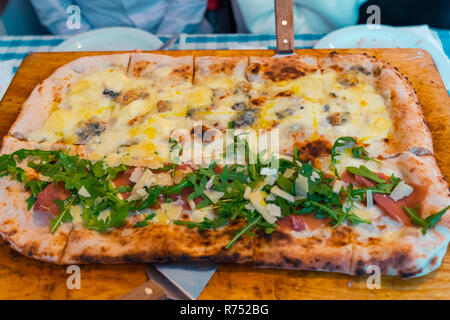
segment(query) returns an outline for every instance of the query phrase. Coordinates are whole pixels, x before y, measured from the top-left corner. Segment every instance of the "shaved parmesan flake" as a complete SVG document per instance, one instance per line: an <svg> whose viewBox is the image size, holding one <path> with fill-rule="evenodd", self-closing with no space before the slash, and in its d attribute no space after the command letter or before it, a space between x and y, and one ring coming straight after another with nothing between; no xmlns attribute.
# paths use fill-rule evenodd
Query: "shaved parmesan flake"
<svg viewBox="0 0 450 320"><path fill-rule="evenodd" d="M286 155L281 154L280 153L279 158L282 159L292 162L294 161L293 157Z"/></svg>
<svg viewBox="0 0 450 320"><path fill-rule="evenodd" d="M196 206L194 201L192 200L188 200L188 205L189 203L190 208L192 211L196 210Z"/></svg>
<svg viewBox="0 0 450 320"><path fill-rule="evenodd" d="M308 180L307 178L301 175L299 175L295 181L295 189L296 195L306 195L308 192L309 191Z"/></svg>
<svg viewBox="0 0 450 320"><path fill-rule="evenodd" d="M286 169L283 175L283 177L287 178L291 178L292 176L295 172L296 171L291 168L287 168L289 169Z"/></svg>
<svg viewBox="0 0 450 320"><path fill-rule="evenodd" d="M280 207L274 204L267 204L267 210L270 212L272 216L277 217L281 217L281 211Z"/></svg>
<svg viewBox="0 0 450 320"><path fill-rule="evenodd" d="M251 192L251 188L248 186L246 186L244 193L244 198L248 198Z"/></svg>
<svg viewBox="0 0 450 320"><path fill-rule="evenodd" d="M260 174L263 175L272 176L277 175L278 172L277 169L271 168L273 169L266 167L265 167L260 170Z"/></svg>
<svg viewBox="0 0 450 320"><path fill-rule="evenodd" d="M182 207L173 203L163 203L165 204L161 204L161 208L167 216L168 217L171 219L178 219L182 211Z"/></svg>
<svg viewBox="0 0 450 320"><path fill-rule="evenodd" d="M394 188L395 189L391 192L390 197L395 201L397 201L409 195L413 192L413 188L402 181Z"/></svg>
<svg viewBox="0 0 450 320"><path fill-rule="evenodd" d="M380 214L380 212L376 207L370 208L372 209L366 208L362 208L354 207L349 211L353 214L354 214L360 218L368 220L373 220L378 218Z"/></svg>
<svg viewBox="0 0 450 320"><path fill-rule="evenodd" d="M217 203L224 194L224 192L222 192L211 190L206 190L203 192L214 204Z"/></svg>
<svg viewBox="0 0 450 320"><path fill-rule="evenodd" d="M73 223L78 224L83 224L83 220L81 216L82 212L81 207L77 205L70 207L70 213L73 218Z"/></svg>
<svg viewBox="0 0 450 320"><path fill-rule="evenodd" d="M145 170L143 167L138 167L134 169L129 178L131 182L137 183L142 176Z"/></svg>
<svg viewBox="0 0 450 320"><path fill-rule="evenodd" d="M53 180L52 178L41 174L40 173L39 178L40 180L48 182L52 182Z"/></svg>
<svg viewBox="0 0 450 320"><path fill-rule="evenodd" d="M87 190L83 185L78 192L78 194L82 196L87 198L91 197L90 193Z"/></svg>
<svg viewBox="0 0 450 320"><path fill-rule="evenodd" d="M320 175L315 171L313 171L311 175L311 180L314 182L319 179L320 179Z"/></svg>
<svg viewBox="0 0 450 320"><path fill-rule="evenodd" d="M144 188L142 188L137 190L136 189L136 193L142 198L146 198L144 197L148 196L148 194Z"/></svg>
<svg viewBox="0 0 450 320"><path fill-rule="evenodd" d="M97 218L99 219L97 220L103 220L105 223L110 217L110 210L105 210L103 211L99 214Z"/></svg>
<svg viewBox="0 0 450 320"><path fill-rule="evenodd" d="M367 201L366 203L367 209L372 209L373 207L373 195L371 190L367 190L366 193L366 201Z"/></svg>
<svg viewBox="0 0 450 320"><path fill-rule="evenodd" d="M144 188L145 187L149 187L153 184L154 180L153 173L148 169L146 169L139 179L137 183L134 186L130 193L130 197L127 199L130 201L138 200L142 198L142 193L143 192L139 193L137 191Z"/></svg>
<svg viewBox="0 0 450 320"><path fill-rule="evenodd" d="M343 181L339 180L335 180L332 191L335 193L339 193L343 185Z"/></svg>
<svg viewBox="0 0 450 320"><path fill-rule="evenodd" d="M271 189L271 193L276 195L287 200L288 201L293 202L295 201L294 196L284 191L277 186L275 186Z"/></svg>
<svg viewBox="0 0 450 320"><path fill-rule="evenodd" d="M200 210L196 209L195 211L194 209L191 215L191 221L194 222L199 222L203 221L206 216L207 216L207 212L203 210Z"/></svg>
<svg viewBox="0 0 450 320"><path fill-rule="evenodd" d="M277 178L277 176L269 175L271 176L267 176L264 181L265 184L272 185L276 182Z"/></svg>
<svg viewBox="0 0 450 320"><path fill-rule="evenodd" d="M271 193L272 194L270 194L266 197L266 201L274 201L276 200L276 196L275 195Z"/></svg>
<svg viewBox="0 0 450 320"><path fill-rule="evenodd" d="M211 175L211 177L205 185L205 188L209 190L210 189L212 188L215 176L214 174L212 177Z"/></svg>
<svg viewBox="0 0 450 320"><path fill-rule="evenodd" d="M272 224L275 223L276 219L275 217L271 215L271 214L267 208L266 202L264 200L264 193L258 190L251 192L247 192L247 188L246 190L246 195L244 193L244 198L248 199L254 207L268 223Z"/></svg>
<svg viewBox="0 0 450 320"><path fill-rule="evenodd" d="M244 207L245 209L251 212L255 210L256 210L254 206L250 203L247 203Z"/></svg>

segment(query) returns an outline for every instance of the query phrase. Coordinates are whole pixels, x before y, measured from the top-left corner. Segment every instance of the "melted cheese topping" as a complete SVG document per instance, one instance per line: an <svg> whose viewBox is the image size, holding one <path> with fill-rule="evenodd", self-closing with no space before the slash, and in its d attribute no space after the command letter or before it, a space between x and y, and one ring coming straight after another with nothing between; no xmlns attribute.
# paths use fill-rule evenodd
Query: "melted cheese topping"
<svg viewBox="0 0 450 320"><path fill-rule="evenodd" d="M291 153L295 143L322 137L333 143L340 136L355 136L368 145L367 149L373 157L383 152L385 139L391 130L392 124L384 99L376 90L370 77L357 72L343 75L331 70L322 73L318 71L295 80L278 82L258 81L246 83L245 78L237 74L230 77L223 74L210 75L193 85L189 82L179 82L175 84L165 84L164 79L170 71L170 67L158 68L157 76L162 78L158 81L130 77L112 67L86 76L75 83L59 105L55 105L49 117L41 129L32 133L29 138L34 141L61 142L73 144L85 144L91 161L106 158L110 165L121 163L145 165L159 167L171 160L169 139L177 129L186 129L189 133L198 122L209 128L215 128L224 131L231 120L242 121L244 127L251 127L255 129L269 129L275 127L279 128L281 153ZM261 98L264 103L253 106L251 100ZM248 88L242 88L242 83L246 84Z"/></svg>
<svg viewBox="0 0 450 320"><path fill-rule="evenodd" d="M355 74L353 85L341 79L341 75L331 69L323 73L318 72L310 74L296 80L273 83L268 81L263 84L258 83L252 92L253 97L268 96L267 102L261 107L260 115L256 127L265 129L277 125L282 134L280 138L280 145L287 146L285 153L297 141L312 140L323 137L333 144L336 139L343 136L355 136L368 145L368 151L375 156L381 154L384 150L383 139L387 137L392 127L392 121L384 99L376 90L369 77Z"/></svg>

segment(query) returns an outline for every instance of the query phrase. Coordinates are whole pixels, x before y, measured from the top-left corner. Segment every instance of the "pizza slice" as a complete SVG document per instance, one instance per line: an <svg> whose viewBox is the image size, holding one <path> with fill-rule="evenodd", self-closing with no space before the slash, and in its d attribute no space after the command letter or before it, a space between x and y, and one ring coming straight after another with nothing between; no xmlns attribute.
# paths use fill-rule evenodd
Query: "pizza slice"
<svg viewBox="0 0 450 320"><path fill-rule="evenodd" d="M44 141L53 142L65 142L70 143L83 142L85 136L77 131L80 122L99 113L104 112L101 108L107 108L109 104L107 99L109 90L123 84L118 81L127 70L130 57L130 54L118 54L110 55L79 58L59 68L48 78L39 84L33 91L25 102L17 119L9 131L9 135L19 139L40 142ZM65 135L65 140L60 138ZM93 108L98 108L94 112Z"/></svg>
<svg viewBox="0 0 450 320"><path fill-rule="evenodd" d="M433 150L430 133L425 123L421 108L413 89L406 79L397 70L386 63L364 55L341 55L333 53L328 56L319 58L296 56L276 58L268 58L251 57L247 74L252 88L250 100L259 110L259 120L252 126L264 128L279 128L281 135L280 140L285 153L291 153L295 144L303 153L313 152L315 158L325 155L329 152L336 139L342 136L356 136L375 157L393 154L409 149L416 154L432 154ZM416 128L413 134L409 133L412 127Z"/></svg>
<svg viewBox="0 0 450 320"><path fill-rule="evenodd" d="M433 150L431 135L427 126L420 104L413 88L410 83L398 70L387 63L365 55L343 55L333 52L328 57L319 58L319 64L322 70L323 80L325 88L325 111L321 114L329 123L335 139L340 136L351 135L356 136L364 142L370 152L376 156L382 156L408 150L417 155L432 154Z"/></svg>
<svg viewBox="0 0 450 320"><path fill-rule="evenodd" d="M67 197L68 191L63 189L58 193L54 192L50 199L47 193L40 194L43 187L51 184L45 178L21 160L21 165L15 166L15 158L24 159L31 155L23 149L29 150L38 149L40 154L44 155L54 150L67 150L73 147L62 144L31 143L18 140L13 137L7 137L3 140L1 161L3 170L9 166L10 173L14 175L15 180L7 177L0 178L0 195L2 211L0 218L0 232L6 243L19 252L26 256L40 260L59 263L72 228L71 224L64 224L52 233L51 228L51 221L60 210L53 199L63 199ZM36 204L36 198L40 196L40 201ZM16 157L8 156L17 152ZM82 155L83 150L76 150Z"/></svg>

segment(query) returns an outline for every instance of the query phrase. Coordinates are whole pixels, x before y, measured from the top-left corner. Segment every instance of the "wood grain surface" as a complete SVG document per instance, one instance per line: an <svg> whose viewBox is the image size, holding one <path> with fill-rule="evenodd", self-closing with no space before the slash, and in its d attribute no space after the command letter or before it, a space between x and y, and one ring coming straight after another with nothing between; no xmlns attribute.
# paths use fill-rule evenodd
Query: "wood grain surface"
<svg viewBox="0 0 450 320"><path fill-rule="evenodd" d="M450 299L450 254L447 254L440 269L422 278L405 280L388 277L381 278L381 289L368 289L366 284L367 278L330 273L251 268L246 266L227 264L220 267L202 293L199 299ZM81 288L69 290L66 284L69 276L66 272L66 267L39 262L22 256L0 241L0 299L116 299L136 287L147 281L144 265L135 264L117 265L81 265ZM417 49L349 49L336 51L340 53L366 53L388 62L397 67L412 83L416 90L432 133L437 161L446 179L450 181L450 99L431 57L426 51ZM50 75L56 68L80 56L100 54L95 52L78 52L76 53L33 53L26 57L18 71L0 105L0 137L6 134L17 116L22 104L35 86ZM161 53L175 56L188 55L201 56L206 55L229 56L270 56L276 53L272 50L248 51L211 51L166 51ZM305 53L321 56L328 54L330 50L307 50L295 50L299 54Z"/></svg>
<svg viewBox="0 0 450 320"><path fill-rule="evenodd" d="M293 0L275 0L275 14L276 32L277 52L280 54L292 54L294 50L295 46L294 39L294 30L293 7Z"/></svg>

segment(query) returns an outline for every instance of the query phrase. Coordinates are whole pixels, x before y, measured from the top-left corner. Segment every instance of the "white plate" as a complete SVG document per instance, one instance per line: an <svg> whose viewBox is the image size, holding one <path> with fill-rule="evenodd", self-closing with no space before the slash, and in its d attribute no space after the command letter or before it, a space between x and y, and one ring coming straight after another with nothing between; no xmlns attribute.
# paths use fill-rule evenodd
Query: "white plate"
<svg viewBox="0 0 450 320"><path fill-rule="evenodd" d="M450 63L448 58L442 50L427 40L414 33L381 24L379 29L369 29L367 25L357 25L339 29L330 33L320 40L314 47L315 49L362 48L416 48L426 50L431 54L436 65L439 71L447 90L450 90ZM423 55L422 51L418 49L417 56Z"/></svg>
<svg viewBox="0 0 450 320"><path fill-rule="evenodd" d="M148 32L139 29L124 27L113 27L109 28L103 28L90 31L76 35L68 39L59 45L53 48L52 51L56 52L67 51L130 51L135 49L146 50L154 50L160 47L163 43L158 37Z"/></svg>

